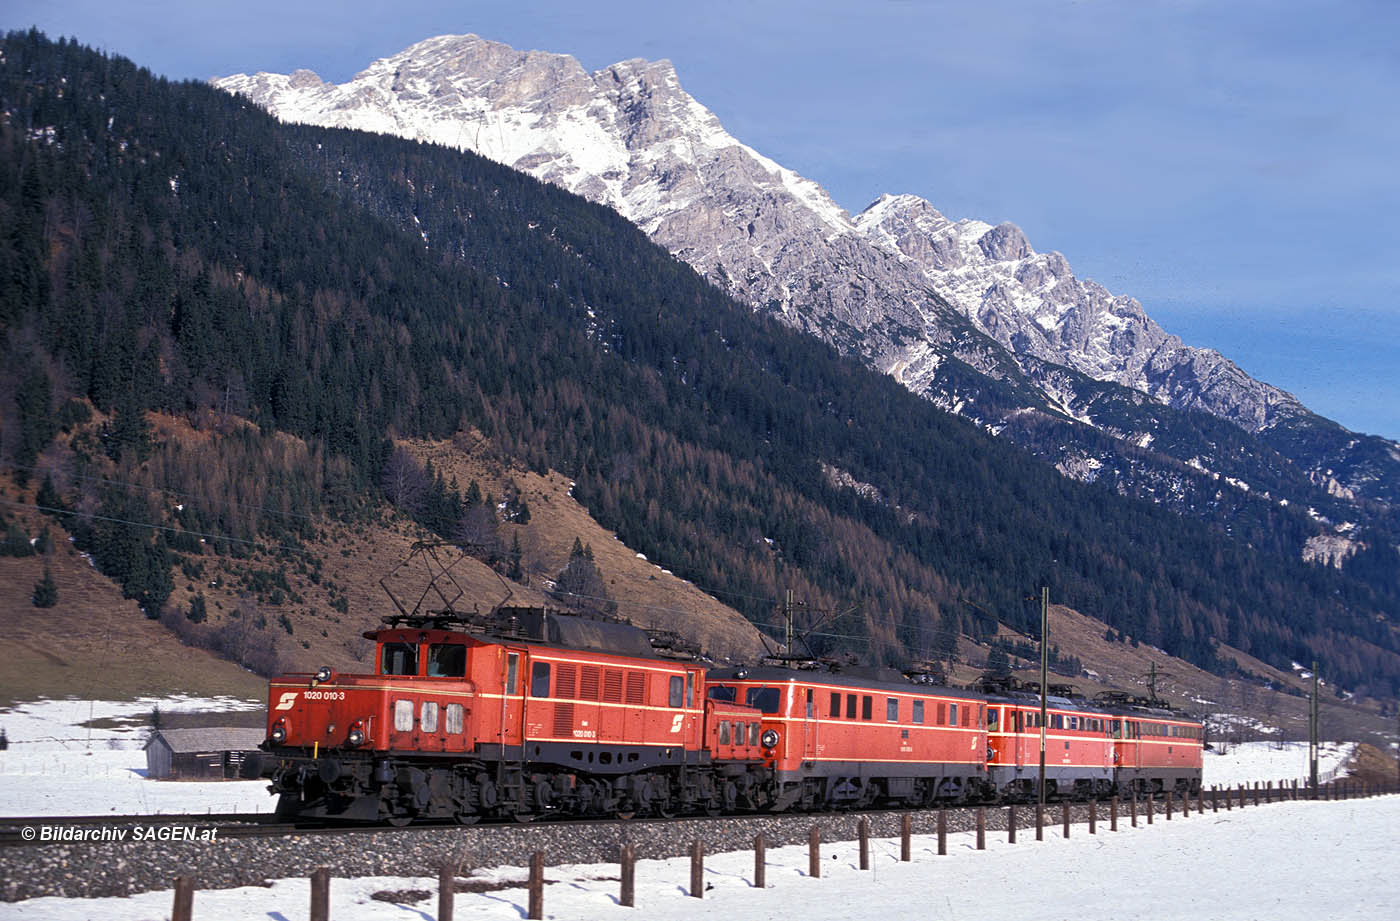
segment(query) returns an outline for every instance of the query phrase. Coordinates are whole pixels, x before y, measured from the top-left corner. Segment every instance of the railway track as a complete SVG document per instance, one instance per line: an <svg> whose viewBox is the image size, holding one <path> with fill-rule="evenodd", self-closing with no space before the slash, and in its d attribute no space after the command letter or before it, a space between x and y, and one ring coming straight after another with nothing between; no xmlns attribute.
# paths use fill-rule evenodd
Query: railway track
<svg viewBox="0 0 1400 921"><path fill-rule="evenodd" d="M388 832L408 833L438 831L464 827L450 820L419 822L406 826L395 826L388 823L340 824L278 821L271 813L193 813L148 815L0 817L0 847L29 847L90 842L132 840L135 830L143 829L141 840L160 840L159 828L186 827L194 837L206 830L215 831L217 839L268 838L295 835L360 835ZM645 825L678 821L674 818L650 816L637 818L601 817L544 817L541 824L558 827ZM751 814L710 816L701 814L678 817L687 822L718 823L764 817ZM901 813L936 814L938 809L891 808L858 810L862 814ZM510 819L495 819L470 827L486 829L493 827L512 828L531 823ZM851 815L851 810L799 813L814 820ZM42 837L43 828L75 829L63 836ZM946 809L951 815L971 810L974 806L951 806ZM129 833L123 838L116 837L115 833L124 829ZM788 813L785 818L800 814Z"/></svg>

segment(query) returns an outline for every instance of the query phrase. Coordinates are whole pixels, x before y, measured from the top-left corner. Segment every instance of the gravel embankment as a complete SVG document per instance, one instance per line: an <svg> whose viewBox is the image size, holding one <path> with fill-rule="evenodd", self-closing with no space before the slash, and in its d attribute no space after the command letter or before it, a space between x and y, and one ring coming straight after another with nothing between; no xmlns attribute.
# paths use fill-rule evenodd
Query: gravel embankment
<svg viewBox="0 0 1400 921"><path fill-rule="evenodd" d="M823 842L855 840L860 817L868 818L872 837L898 837L901 817L898 811L833 815L791 815L716 819L642 820L593 824L541 823L293 835L258 838L223 838L212 841L145 841L60 843L0 848L1 899L11 901L44 896L89 897L120 895L172 887L176 875L192 875L201 889L255 885L274 878L307 877L318 867L329 867L333 877L380 876L435 876L442 865L454 865L461 876L475 868L527 864L533 851L544 850L548 864L607 862L616 860L621 843L633 843L640 859L654 859L686 855L694 839L702 840L706 853L750 849L756 833L763 832L769 847L807 843L811 826L820 828ZM976 809L948 809L948 832L974 830ZM914 834L936 833L936 810L912 811ZM986 808L987 831L1005 833L1008 815L1006 807ZM1045 834L1060 834L1061 807L1047 807ZM1034 829L1034 807L1017 807L1017 828ZM1096 811L1101 832L1108 828L1109 805L1101 802ZM1089 806L1072 806L1072 823L1088 822ZM1128 823L1127 803L1120 808L1120 824ZM1157 821L1163 821L1159 802Z"/></svg>

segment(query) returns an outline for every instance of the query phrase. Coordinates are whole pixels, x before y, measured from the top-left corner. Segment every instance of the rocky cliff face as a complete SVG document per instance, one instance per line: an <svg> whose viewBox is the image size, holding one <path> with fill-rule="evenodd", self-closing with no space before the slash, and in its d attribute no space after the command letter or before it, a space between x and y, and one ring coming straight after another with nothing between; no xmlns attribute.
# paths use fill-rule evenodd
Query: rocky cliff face
<svg viewBox="0 0 1400 921"><path fill-rule="evenodd" d="M614 208L730 294L869 362L940 405L1019 440L1078 479L1116 478L1118 490L1163 500L1210 493L1213 483L1245 483L1257 499L1316 506L1320 530L1351 516L1350 499L1364 497L1400 505L1400 445L1352 434L1310 412L1288 393L1251 378L1214 350L1190 348L1149 319L1138 302L1076 277L1060 253L1037 253L1016 225L947 219L925 200L907 195L882 197L853 219L820 187L730 137L713 114L684 91L670 62L631 60L589 74L570 56L514 49L473 36L441 36L376 62L346 84L328 84L312 73L237 75L214 81L222 88L243 94L283 120L390 133L476 152ZM1192 411L1203 411L1258 439L1247 446Z"/></svg>

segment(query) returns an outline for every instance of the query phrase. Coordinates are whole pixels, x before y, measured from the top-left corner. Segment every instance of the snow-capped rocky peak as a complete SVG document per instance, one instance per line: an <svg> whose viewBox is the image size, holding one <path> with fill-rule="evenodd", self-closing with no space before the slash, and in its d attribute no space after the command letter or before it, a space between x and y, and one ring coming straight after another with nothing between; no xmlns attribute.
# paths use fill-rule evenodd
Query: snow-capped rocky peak
<svg viewBox="0 0 1400 921"><path fill-rule="evenodd" d="M953 412L967 412L994 431L1027 406L1099 425L1086 405L1096 398L1070 372L1137 390L1172 407L1205 410L1258 434L1312 416L1291 395L1249 377L1213 350L1190 348L1149 319L1137 301L1076 277L1059 252L1037 252L1016 224L949 219L918 195L883 195L853 219L819 185L761 155L727 133L714 114L685 92L671 62L632 59L589 73L570 55L517 50L473 35L433 37L371 64L345 84L329 84L313 73L234 75L213 82L246 96L283 120L388 133L473 151L613 208L732 295L869 362ZM976 393L959 368L987 375L1019 394L1022 406L996 409L1001 421L978 416ZM1309 473L1348 460L1300 459ZM1356 456L1381 457L1370 446Z"/></svg>

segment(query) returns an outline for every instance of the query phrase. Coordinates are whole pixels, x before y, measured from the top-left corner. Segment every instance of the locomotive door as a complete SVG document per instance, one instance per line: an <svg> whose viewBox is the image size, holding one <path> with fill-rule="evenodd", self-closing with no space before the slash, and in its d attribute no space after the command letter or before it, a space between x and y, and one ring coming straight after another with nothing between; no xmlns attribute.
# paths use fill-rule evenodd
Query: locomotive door
<svg viewBox="0 0 1400 921"><path fill-rule="evenodd" d="M805 689L804 708L804 735L803 754L804 760L814 760L817 754L818 742L817 736L818 728L815 710L814 691L811 687Z"/></svg>
<svg viewBox="0 0 1400 921"><path fill-rule="evenodd" d="M523 744L522 726L524 718L524 708L522 704L521 683L524 672L525 655L518 651L506 650L501 659L501 674L502 694L498 713L495 720L498 740L502 746L518 741Z"/></svg>

